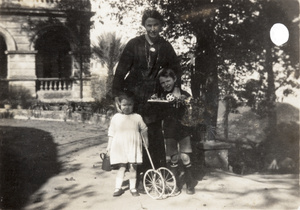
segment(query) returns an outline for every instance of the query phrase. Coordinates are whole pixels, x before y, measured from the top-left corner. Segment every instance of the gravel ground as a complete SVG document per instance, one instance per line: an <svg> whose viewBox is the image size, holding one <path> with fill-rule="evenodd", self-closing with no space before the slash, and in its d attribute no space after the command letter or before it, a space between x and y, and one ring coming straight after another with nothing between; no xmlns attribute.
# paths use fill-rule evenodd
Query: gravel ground
<svg viewBox="0 0 300 210"><path fill-rule="evenodd" d="M116 198L112 196L114 188L115 172L105 172L101 170L101 161L99 154L105 151L107 140L105 127L94 125L79 123L30 120L20 120L0 119L1 157L0 171L1 183L0 187L1 209L23 209L27 210L50 209L68 209L72 210L93 209L135 209L215 209L276 209L280 210L291 209L296 209L300 206L299 193L299 176L291 174L269 175L254 174L242 176L227 172L215 170L207 171L196 187L196 193L188 196L184 191L178 196L155 201L145 194L135 198L127 191L120 197Z"/></svg>

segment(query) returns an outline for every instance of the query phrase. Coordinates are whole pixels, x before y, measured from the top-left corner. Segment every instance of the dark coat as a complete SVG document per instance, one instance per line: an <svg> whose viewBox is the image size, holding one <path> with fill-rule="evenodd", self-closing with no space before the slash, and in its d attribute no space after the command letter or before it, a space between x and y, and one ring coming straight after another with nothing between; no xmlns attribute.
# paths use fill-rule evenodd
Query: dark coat
<svg viewBox="0 0 300 210"><path fill-rule="evenodd" d="M150 50L150 46L145 37L145 35L141 35L130 40L127 44L120 58L114 77L112 90L115 97L119 92L125 89L132 91L136 96L140 104L147 101L151 95L157 91L157 83L156 83L158 71L162 68L169 68L173 69L180 79L180 66L179 61L173 48L170 43L161 37L152 45L155 49L154 52Z"/></svg>

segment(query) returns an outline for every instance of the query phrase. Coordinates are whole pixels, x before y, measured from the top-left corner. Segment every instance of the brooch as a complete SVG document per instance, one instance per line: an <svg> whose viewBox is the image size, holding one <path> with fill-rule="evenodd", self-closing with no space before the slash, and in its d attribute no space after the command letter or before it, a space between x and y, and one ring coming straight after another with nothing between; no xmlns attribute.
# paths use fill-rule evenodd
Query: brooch
<svg viewBox="0 0 300 210"><path fill-rule="evenodd" d="M156 51L154 47L150 47L150 51L153 52L155 52Z"/></svg>

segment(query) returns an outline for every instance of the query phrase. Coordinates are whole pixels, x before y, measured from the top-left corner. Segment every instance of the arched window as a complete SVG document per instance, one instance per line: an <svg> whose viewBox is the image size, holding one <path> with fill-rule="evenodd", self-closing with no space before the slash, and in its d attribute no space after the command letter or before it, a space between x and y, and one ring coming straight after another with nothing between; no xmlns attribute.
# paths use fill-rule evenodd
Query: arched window
<svg viewBox="0 0 300 210"><path fill-rule="evenodd" d="M35 48L38 52L36 58L36 74L38 78L69 78L71 75L72 64L71 63L71 55L69 54L70 50L70 45L67 39L58 32L53 30L48 32L44 34L36 41Z"/></svg>

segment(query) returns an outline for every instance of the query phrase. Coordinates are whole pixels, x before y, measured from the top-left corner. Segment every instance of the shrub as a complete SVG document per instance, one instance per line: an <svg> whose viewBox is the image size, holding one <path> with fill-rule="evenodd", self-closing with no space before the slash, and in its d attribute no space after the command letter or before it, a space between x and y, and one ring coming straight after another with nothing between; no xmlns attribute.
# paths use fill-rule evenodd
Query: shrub
<svg viewBox="0 0 300 210"><path fill-rule="evenodd" d="M14 118L14 113L7 110L8 111L2 112L0 114L0 119L5 118L6 119L10 119Z"/></svg>
<svg viewBox="0 0 300 210"><path fill-rule="evenodd" d="M104 78L105 79L98 77L94 77L94 79L93 77L91 81L92 97L97 101L101 101L104 96L105 96L106 92L106 79Z"/></svg>
<svg viewBox="0 0 300 210"><path fill-rule="evenodd" d="M27 89L22 86L11 86L7 92L2 92L1 96L0 97L1 104L3 105L6 103L11 104L13 109L17 107L17 105L21 105L24 108L29 108L32 102L33 99L34 101L34 97L32 97L30 90Z"/></svg>

